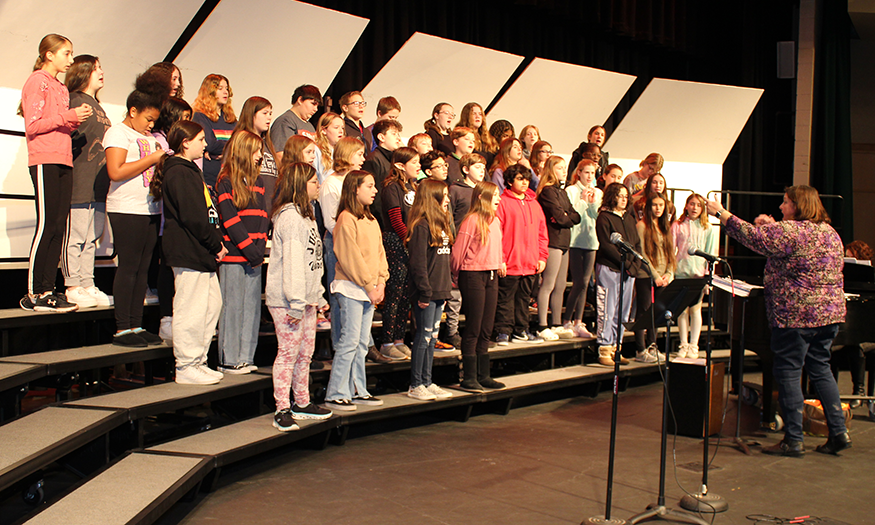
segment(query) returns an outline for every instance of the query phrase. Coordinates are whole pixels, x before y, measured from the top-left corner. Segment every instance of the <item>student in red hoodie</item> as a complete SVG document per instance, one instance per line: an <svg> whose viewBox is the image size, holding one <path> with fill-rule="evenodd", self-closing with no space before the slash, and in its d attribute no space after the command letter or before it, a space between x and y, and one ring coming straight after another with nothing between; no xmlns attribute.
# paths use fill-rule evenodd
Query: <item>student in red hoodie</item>
<svg viewBox="0 0 875 525"><path fill-rule="evenodd" d="M507 275L500 279L498 302L495 323L498 344L506 347L512 337L514 342L541 343L543 339L529 332L529 301L537 275L545 269L548 256L548 238L545 217L533 191L529 189L531 170L520 164L514 164L502 173L506 190L502 193L496 214L502 225L504 259L507 265Z"/></svg>
<svg viewBox="0 0 875 525"><path fill-rule="evenodd" d="M261 315L262 266L270 222L267 216L263 180L259 173L263 155L263 143L259 136L249 131L239 130L232 135L223 153L224 163L217 179L218 208L224 243L229 252L219 269L219 278L225 305L220 319L218 343L222 372L232 374L246 374L255 370L254 358Z"/></svg>
<svg viewBox="0 0 875 525"><path fill-rule="evenodd" d="M24 117L29 169L34 188L37 222L29 258L28 293L20 300L20 306L26 310L66 312L76 310L79 306L69 302L60 294L54 294L54 288L72 196L72 146L70 133L93 114L91 106L83 104L73 109L69 108L69 93L64 84L57 79L58 74L66 72L73 63L72 42L61 35L49 34L42 38L39 47L39 55L33 70L22 90L18 114Z"/></svg>

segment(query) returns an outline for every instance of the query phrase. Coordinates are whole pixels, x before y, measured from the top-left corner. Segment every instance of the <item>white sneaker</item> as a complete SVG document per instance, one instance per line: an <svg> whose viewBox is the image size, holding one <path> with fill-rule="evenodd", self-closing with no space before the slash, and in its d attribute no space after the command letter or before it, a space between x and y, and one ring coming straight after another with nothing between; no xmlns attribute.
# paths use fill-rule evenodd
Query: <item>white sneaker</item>
<svg viewBox="0 0 875 525"><path fill-rule="evenodd" d="M699 355L699 349L697 345L694 345L690 344L688 348L687 354L687 358L692 359L698 359Z"/></svg>
<svg viewBox="0 0 875 525"><path fill-rule="evenodd" d="M441 388L437 384L432 383L425 389L429 392L438 398L447 398L454 397L452 393Z"/></svg>
<svg viewBox="0 0 875 525"><path fill-rule="evenodd" d="M576 326L577 332L578 337L589 339L593 339L597 337L592 333L588 331L585 324L582 322Z"/></svg>
<svg viewBox="0 0 875 525"><path fill-rule="evenodd" d="M201 365L196 365L201 371L209 376L214 377L221 380L224 376L222 372L216 370L210 369L205 363L199 364Z"/></svg>
<svg viewBox="0 0 875 525"><path fill-rule="evenodd" d="M653 344L649 345L646 351L652 355L657 358L657 362L664 363L665 361L665 354L660 352L659 352L658 348L654 342Z"/></svg>
<svg viewBox="0 0 875 525"><path fill-rule="evenodd" d="M675 358L686 358L688 353L689 345L690 344L685 343L681 343L675 356Z"/></svg>
<svg viewBox="0 0 875 525"><path fill-rule="evenodd" d="M559 335L556 334L551 328L546 328L536 333L545 341L554 341L559 339Z"/></svg>
<svg viewBox="0 0 875 525"><path fill-rule="evenodd" d="M573 331L562 326L555 326L550 329L561 339L570 339L576 336L576 335Z"/></svg>
<svg viewBox="0 0 875 525"><path fill-rule="evenodd" d="M79 286L67 288L65 294L68 302L78 305L80 309L83 308L94 307L98 305L97 300L88 293L85 288Z"/></svg>
<svg viewBox="0 0 875 525"><path fill-rule="evenodd" d="M416 387L410 387L408 391L408 397L419 400L427 401L430 400L434 400L438 397L429 391L424 385L420 385Z"/></svg>
<svg viewBox="0 0 875 525"><path fill-rule="evenodd" d="M154 305L159 303L159 299L155 292L151 288L147 288L146 293L144 300L144 305Z"/></svg>
<svg viewBox="0 0 875 525"><path fill-rule="evenodd" d="M251 372L254 372L258 370L258 366L255 365L250 363L244 363L244 367Z"/></svg>
<svg viewBox="0 0 875 525"><path fill-rule="evenodd" d="M97 301L97 306L112 306L113 304L112 297L106 294L95 286L90 286L92 287L85 288L85 291Z"/></svg>
<svg viewBox="0 0 875 525"><path fill-rule="evenodd" d="M182 369L176 369L175 383L179 384L202 385L209 385L218 383L220 379L209 375L198 366L189 366Z"/></svg>
<svg viewBox="0 0 875 525"><path fill-rule="evenodd" d="M657 357L645 349L644 351L636 353L635 361L643 363L649 363L647 364L657 363Z"/></svg>
<svg viewBox="0 0 875 525"><path fill-rule="evenodd" d="M169 345L171 345L173 337L172 330L172 316L165 316L161 318L160 322L158 336L163 340Z"/></svg>

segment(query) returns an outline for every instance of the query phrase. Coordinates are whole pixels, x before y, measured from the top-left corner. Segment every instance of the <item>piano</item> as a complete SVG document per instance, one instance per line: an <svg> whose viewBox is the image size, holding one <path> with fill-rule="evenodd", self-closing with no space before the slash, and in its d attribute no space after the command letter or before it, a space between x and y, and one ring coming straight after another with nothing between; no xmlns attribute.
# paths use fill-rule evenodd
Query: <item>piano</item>
<svg viewBox="0 0 875 525"><path fill-rule="evenodd" d="M775 417L777 410L777 400L772 373L773 355L770 348L770 329L767 319L763 289L753 289L747 298L735 297L732 312L732 322L728 323L729 303L733 299L730 294L715 288L715 324L729 324L732 352L732 389L738 384L738 375L743 368L741 364L741 340L746 348L756 353L761 360L763 373L763 406L761 426L776 431ZM845 323L841 324L832 348L875 341L875 267L857 264L846 263L843 269L847 311ZM747 280L753 284L762 284L762 277L758 283L753 279Z"/></svg>

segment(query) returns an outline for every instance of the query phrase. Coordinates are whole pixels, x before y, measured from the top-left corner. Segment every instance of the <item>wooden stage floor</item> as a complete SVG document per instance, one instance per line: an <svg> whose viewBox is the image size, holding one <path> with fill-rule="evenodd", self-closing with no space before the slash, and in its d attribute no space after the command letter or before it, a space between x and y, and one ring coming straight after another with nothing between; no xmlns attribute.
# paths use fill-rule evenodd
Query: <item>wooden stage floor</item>
<svg viewBox="0 0 875 525"><path fill-rule="evenodd" d="M194 502L180 502L157 522L161 525L231 523L264 524L278 523L380 525L403 524L441 525L576 524L588 517L604 514L611 403L610 391L596 397L549 400L514 409L508 415L476 414L465 423L434 419L427 415L353 428L344 446L329 445L325 450L283 449L226 470L215 493L200 494ZM875 461L875 423L866 420L866 406L856 409L850 432L855 446L838 457L821 455L812 450L826 438L807 437L808 454L803 459L770 457L753 447L751 455L744 455L725 441L717 449L709 475L709 490L729 501L729 511L717 515L714 524L753 524L752 514L786 519L808 515L856 525L872 524L873 465ZM631 387L620 396L612 517L627 519L657 500L662 388L660 382ZM666 505L675 508L684 491L697 492L701 479L702 439L669 436ZM742 437L771 446L781 435L757 431L758 410L744 405L742 412ZM735 436L735 403L729 401L723 435ZM849 376L843 372L840 382L842 392L849 390ZM746 374L746 381L760 382L758 374Z"/></svg>

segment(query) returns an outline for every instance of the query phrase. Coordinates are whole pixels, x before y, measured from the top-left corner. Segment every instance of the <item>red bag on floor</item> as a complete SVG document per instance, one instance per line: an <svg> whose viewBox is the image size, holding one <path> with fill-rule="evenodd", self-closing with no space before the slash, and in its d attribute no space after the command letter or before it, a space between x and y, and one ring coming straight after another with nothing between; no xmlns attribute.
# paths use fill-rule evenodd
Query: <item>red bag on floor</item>
<svg viewBox="0 0 875 525"><path fill-rule="evenodd" d="M829 433L822 406L819 400L805 400L803 414L803 432L816 436L828 437ZM843 403L841 404L846 426L849 430L852 417L852 413L849 404Z"/></svg>

